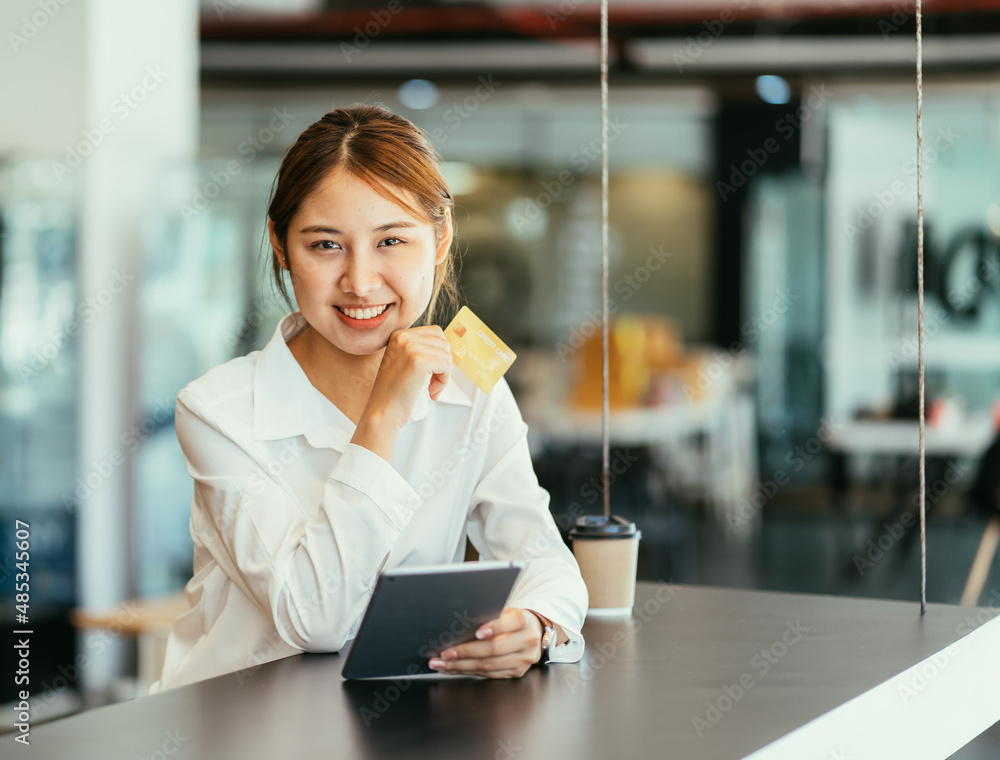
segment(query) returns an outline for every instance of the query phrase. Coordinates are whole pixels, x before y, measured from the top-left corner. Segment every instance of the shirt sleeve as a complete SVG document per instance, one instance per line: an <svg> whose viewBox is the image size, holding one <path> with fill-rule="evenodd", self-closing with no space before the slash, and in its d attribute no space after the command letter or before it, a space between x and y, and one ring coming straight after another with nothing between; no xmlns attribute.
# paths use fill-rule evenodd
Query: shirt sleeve
<svg viewBox="0 0 1000 760"><path fill-rule="evenodd" d="M273 451L268 455L258 441L239 442L195 394L183 390L176 399L176 430L189 474L194 480L191 529L196 544L201 543L231 579L273 622L279 636L293 647L308 651L338 651L347 639L350 628L365 609L378 574L400 534L421 501L419 495L388 462L364 447L349 443L325 481L318 511L310 518L280 476Z"/></svg>
<svg viewBox="0 0 1000 760"><path fill-rule="evenodd" d="M523 560L525 565L507 605L533 610L556 623L569 635L569 641L550 650L549 662L576 662L583 656L584 640L581 632L588 606L588 593L574 556L565 544L549 510L549 493L538 484L531 460L527 439L528 426L523 420L506 382L502 379L492 391L485 411L491 418L487 428L494 431L489 440L484 472L473 493L469 522L469 537L482 559Z"/></svg>

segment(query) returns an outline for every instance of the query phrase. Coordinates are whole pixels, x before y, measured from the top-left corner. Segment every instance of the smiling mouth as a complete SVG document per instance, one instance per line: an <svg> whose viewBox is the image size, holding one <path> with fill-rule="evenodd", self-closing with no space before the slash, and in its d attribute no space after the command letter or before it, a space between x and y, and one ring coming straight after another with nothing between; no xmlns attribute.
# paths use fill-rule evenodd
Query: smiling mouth
<svg viewBox="0 0 1000 760"><path fill-rule="evenodd" d="M387 304L382 306L363 308L354 308L335 306L338 311L353 319L362 320L371 319L380 315L391 305Z"/></svg>

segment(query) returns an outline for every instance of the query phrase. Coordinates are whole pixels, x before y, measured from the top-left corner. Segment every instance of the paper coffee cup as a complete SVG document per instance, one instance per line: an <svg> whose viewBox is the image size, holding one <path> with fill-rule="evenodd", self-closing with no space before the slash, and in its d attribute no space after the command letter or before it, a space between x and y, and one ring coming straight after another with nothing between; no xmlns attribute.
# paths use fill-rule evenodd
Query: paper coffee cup
<svg viewBox="0 0 1000 760"><path fill-rule="evenodd" d="M634 604L639 540L641 536L634 523L617 516L586 516L578 518L575 526L570 532L574 554L589 593L589 603L588 616L630 616Z"/></svg>

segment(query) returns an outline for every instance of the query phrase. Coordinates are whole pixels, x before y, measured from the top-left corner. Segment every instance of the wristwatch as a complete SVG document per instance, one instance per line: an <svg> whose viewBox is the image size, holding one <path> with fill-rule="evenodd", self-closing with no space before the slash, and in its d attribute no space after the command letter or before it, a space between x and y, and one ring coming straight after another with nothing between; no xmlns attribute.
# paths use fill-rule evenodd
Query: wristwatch
<svg viewBox="0 0 1000 760"><path fill-rule="evenodd" d="M551 651L556 642L556 630L554 625L545 625L543 629L543 634L541 640L541 655L538 662L541 664L547 663L550 657Z"/></svg>

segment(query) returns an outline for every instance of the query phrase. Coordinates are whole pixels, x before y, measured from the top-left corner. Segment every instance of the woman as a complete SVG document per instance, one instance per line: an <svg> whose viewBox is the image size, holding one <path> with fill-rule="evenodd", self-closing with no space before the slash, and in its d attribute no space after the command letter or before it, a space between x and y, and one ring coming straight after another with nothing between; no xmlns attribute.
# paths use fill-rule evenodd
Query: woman
<svg viewBox="0 0 1000 760"><path fill-rule="evenodd" d="M284 317L265 348L216 367L178 393L175 428L195 487L190 525L195 547L194 574L185 591L192 608L175 621L168 642L162 679L151 686L154 692L229 672L252 669L262 663L302 651L338 651L356 632L378 574L383 568L462 561L468 537L484 559L524 560L526 565L501 616L479 627L474 641L451 647L428 661L435 670L500 678L521 677L535 661L578 661L584 649L580 632L589 600L575 561L561 540L532 468L524 423L504 379L487 395L452 366L449 344L434 320L441 296L454 298L452 198L438 170L436 153L413 123L377 105L359 105L332 111L303 132L281 163L268 212L274 278L287 301L286 275L290 278L299 310Z"/></svg>

